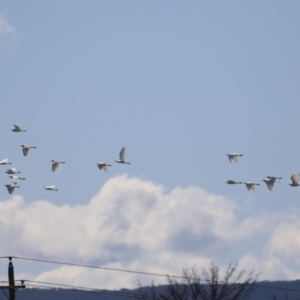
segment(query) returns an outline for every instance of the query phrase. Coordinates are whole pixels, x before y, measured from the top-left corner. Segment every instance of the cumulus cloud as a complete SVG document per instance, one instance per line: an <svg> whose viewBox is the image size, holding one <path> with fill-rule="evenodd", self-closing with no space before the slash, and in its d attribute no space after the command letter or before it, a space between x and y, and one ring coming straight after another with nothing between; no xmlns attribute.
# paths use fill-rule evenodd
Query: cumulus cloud
<svg viewBox="0 0 300 300"><path fill-rule="evenodd" d="M300 240L299 236L300 230L300 210L294 210L289 212L285 213L286 217L282 219L279 225L274 229L271 237L267 246L267 250L270 255L277 255L283 257L288 257L293 259L300 263L299 251L300 249Z"/></svg>
<svg viewBox="0 0 300 300"><path fill-rule="evenodd" d="M282 222L288 217L289 212L267 215L252 216L241 221L237 221L238 208L235 202L223 196L211 194L200 188L176 188L168 192L161 185L124 175L109 179L98 193L85 205L66 205L58 206L46 201L39 201L27 203L19 196L0 202L0 240L11 240L0 248L0 255L24 256L97 265L104 267L167 274L180 274L181 269L194 266L208 268L211 259L215 261L232 250L239 249L241 243L250 245L247 247L242 247L236 260L241 259L240 266L246 269L261 271L272 279L290 279L298 274L286 265L282 257L291 253L279 243L278 238L287 239L289 246L299 240L296 235L299 225L296 217L287 223ZM122 273L68 266L59 266L53 269L44 271L31 277L41 281L57 282L99 288L134 288L137 279L149 284L153 279L157 283L164 283L165 279L129 273ZM262 251L254 253L254 244ZM290 232L286 238L285 232Z"/></svg>

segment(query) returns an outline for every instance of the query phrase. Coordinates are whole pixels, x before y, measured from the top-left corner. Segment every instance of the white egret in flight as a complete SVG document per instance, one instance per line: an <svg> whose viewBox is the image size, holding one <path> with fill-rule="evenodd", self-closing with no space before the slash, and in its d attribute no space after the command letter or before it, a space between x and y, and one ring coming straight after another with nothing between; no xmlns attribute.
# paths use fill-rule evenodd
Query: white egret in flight
<svg viewBox="0 0 300 300"><path fill-rule="evenodd" d="M19 186L7 184L8 185L3 185L6 186L7 189L9 194L13 194L14 193L14 189L17 188L21 188Z"/></svg>
<svg viewBox="0 0 300 300"><path fill-rule="evenodd" d="M13 125L14 127L15 128L11 129L11 131L16 132L26 132L26 130L23 130L21 126L15 124Z"/></svg>
<svg viewBox="0 0 300 300"><path fill-rule="evenodd" d="M228 184L232 184L230 185L235 184L242 184L242 182L237 182L231 179L230 179L225 182Z"/></svg>
<svg viewBox="0 0 300 300"><path fill-rule="evenodd" d="M52 186L48 186L42 187L46 190L48 190L53 191L51 190L56 191L57 191L59 190L55 189L55 185L50 185Z"/></svg>
<svg viewBox="0 0 300 300"><path fill-rule="evenodd" d="M255 191L255 187L261 185L256 183L250 182L244 182L244 184L245 184L247 189L250 191L250 190Z"/></svg>
<svg viewBox="0 0 300 300"><path fill-rule="evenodd" d="M115 161L118 163L129 164L131 163L125 161L125 148L123 147L120 152L119 154L119 158L121 159Z"/></svg>
<svg viewBox="0 0 300 300"><path fill-rule="evenodd" d="M106 173L108 170L108 168L107 167L112 165L108 164L107 164L103 162L97 162L99 163L95 163L97 164L99 169L102 170L103 169Z"/></svg>
<svg viewBox="0 0 300 300"><path fill-rule="evenodd" d="M13 164L9 162L8 161L7 157L6 159L4 159L0 161L0 165L2 165Z"/></svg>
<svg viewBox="0 0 300 300"><path fill-rule="evenodd" d="M5 173L10 174L15 174L20 173L22 172L18 172L17 173L16 168L10 168L6 170Z"/></svg>
<svg viewBox="0 0 300 300"><path fill-rule="evenodd" d="M27 146L23 144L24 145L19 145L22 147L22 151L24 156L28 156L30 153L31 149L36 149L36 147L28 146Z"/></svg>
<svg viewBox="0 0 300 300"><path fill-rule="evenodd" d="M52 172L59 171L61 170L61 164L65 164L66 163L61 161L55 160L51 160L52 162Z"/></svg>
<svg viewBox="0 0 300 300"><path fill-rule="evenodd" d="M290 184L289 185L293 187L299 186L299 176L300 174L293 174L291 177L292 183Z"/></svg>
<svg viewBox="0 0 300 300"><path fill-rule="evenodd" d="M9 176L11 178L12 182L12 183L16 185L17 184L19 180L25 180L27 179L17 176L11 176L13 175Z"/></svg>
<svg viewBox="0 0 300 300"><path fill-rule="evenodd" d="M267 176L266 178L261 181L264 181L265 182L269 190L272 191L273 187L275 183L279 183L279 179L281 179L281 177Z"/></svg>
<svg viewBox="0 0 300 300"><path fill-rule="evenodd" d="M233 161L238 162L238 158L241 156L243 156L243 154L231 153L227 153L229 154L225 154L228 156L229 162L233 162L231 161L235 160Z"/></svg>

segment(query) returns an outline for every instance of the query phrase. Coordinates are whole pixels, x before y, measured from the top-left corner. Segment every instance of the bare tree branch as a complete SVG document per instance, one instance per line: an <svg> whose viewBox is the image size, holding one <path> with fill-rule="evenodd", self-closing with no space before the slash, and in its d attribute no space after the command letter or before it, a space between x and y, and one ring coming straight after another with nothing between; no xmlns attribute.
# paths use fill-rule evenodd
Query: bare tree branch
<svg viewBox="0 0 300 300"><path fill-rule="evenodd" d="M255 289L255 285L259 276L254 274L254 270L247 273L245 270L237 271L238 263L230 263L228 266L222 279L220 277L220 268L212 262L208 270L203 269L200 276L195 267L188 269L183 269L182 274L183 279L179 283L177 278L167 276L167 284L164 292L158 292L154 284L147 288L143 288L139 282L139 293L141 297L135 300L242 300L250 299L249 298Z"/></svg>

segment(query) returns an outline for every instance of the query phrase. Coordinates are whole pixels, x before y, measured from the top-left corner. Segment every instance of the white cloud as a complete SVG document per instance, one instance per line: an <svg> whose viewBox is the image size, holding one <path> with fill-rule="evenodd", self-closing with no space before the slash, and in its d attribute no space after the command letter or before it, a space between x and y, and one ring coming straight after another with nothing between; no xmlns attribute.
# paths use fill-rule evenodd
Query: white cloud
<svg viewBox="0 0 300 300"><path fill-rule="evenodd" d="M269 255L275 255L279 257L283 258L287 257L294 260L299 266L300 260L299 254L300 248L300 209L293 209L293 210L285 212L282 216L278 225L274 229L267 245L266 246L266 250Z"/></svg>
<svg viewBox="0 0 300 300"><path fill-rule="evenodd" d="M239 267L243 269L250 271L254 269L256 274L260 274L259 280L294 280L300 278L300 272L296 270L290 268L281 260L275 256L268 256L261 258L256 257L252 255L245 255L240 259L239 263Z"/></svg>
<svg viewBox="0 0 300 300"><path fill-rule="evenodd" d="M47 201L27 203L19 196L15 196L8 200L0 202L0 239L12 241L1 246L0 256L11 255L45 258L49 260L57 260L90 264L97 264L103 267L123 269L165 274L180 274L183 268L194 266L207 268L211 259L215 260L234 249L239 255L236 260L242 257L240 267L250 270L255 268L258 272L262 271L270 279L292 279L299 274L286 264L283 257L297 254L288 250L294 246L298 247L298 239L296 235L299 225L297 217L289 219L290 212L252 216L240 222L237 221L238 207L232 200L222 196L211 194L199 188L191 187L183 189L177 188L167 193L160 185L123 175L110 179L87 205L69 205L57 206ZM63 266L41 272L37 276L31 275L38 280L99 288L108 288L135 287L134 282L139 279L146 284L155 279L155 283L164 283L166 279L134 274ZM286 239L288 247L282 246L281 242ZM258 251L254 252L255 245L259 247ZM291 220L284 224L286 219Z"/></svg>
<svg viewBox="0 0 300 300"><path fill-rule="evenodd" d="M53 255L60 258L74 258L87 261L96 258L102 260L127 258L131 256L141 255L145 251L159 251L163 249L171 251L183 251L198 252L205 244L209 245L210 251L219 249L229 241L225 233L233 226L235 206L233 202L223 197L209 194L198 188L176 189L165 195L163 187L134 178L122 176L109 180L97 195L87 205L69 206L71 205L56 206L46 201L40 201L27 204L19 197L14 197L9 201L1 202L0 207L2 229L6 226L7 232L14 230L11 234L18 233L14 244L14 252L21 248L23 253L49 256ZM179 238L183 241L182 246L178 242Z"/></svg>

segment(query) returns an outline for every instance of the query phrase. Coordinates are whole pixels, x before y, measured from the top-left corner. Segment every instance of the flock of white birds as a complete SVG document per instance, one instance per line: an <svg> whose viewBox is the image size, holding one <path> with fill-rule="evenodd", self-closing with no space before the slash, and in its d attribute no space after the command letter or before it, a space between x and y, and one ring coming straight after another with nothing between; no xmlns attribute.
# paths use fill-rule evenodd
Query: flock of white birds
<svg viewBox="0 0 300 300"><path fill-rule="evenodd" d="M5 171L11 179L11 184L4 185L7 189L9 194L13 194L16 187L17 189L21 187L17 185L19 180L25 180L25 178L18 176L19 172L16 171L16 168L10 168ZM274 185L280 182L281 177L269 176L265 176L267 177L261 181L265 182L269 190L272 191ZM234 180L230 179L225 182L230 185L237 184L245 184L247 189L254 191L256 186L260 185L259 183L249 182L238 182ZM60 171L62 164L65 164L65 162L57 160L51 160L52 164L52 172ZM125 164L131 164L125 160L125 148L123 147L119 154L119 159L114 162ZM30 146L22 144L22 151L24 156L28 156L32 150L37 148L34 146ZM234 161L237 162L239 157L243 156L243 154L232 153L228 153L227 155L230 163ZM291 177L292 183L290 183L290 186L295 187L299 186L299 178L300 174L293 174ZM98 162L97 165L100 170L108 171L108 167L112 165L103 162ZM21 126L17 125L12 125L15 127L11 130L14 132L27 132ZM50 185L42 187L46 190L53 191L58 191L55 187L55 185ZM0 165L11 165L7 158L0 161Z"/></svg>
<svg viewBox="0 0 300 300"><path fill-rule="evenodd" d="M15 189L15 188L19 188L21 187L17 185L19 180L25 180L25 178L18 176L21 172L17 172L16 168L14 167L6 170L5 173L7 173L11 179L11 184L9 184L3 185L6 187L9 194L13 194ZM51 169L52 167L52 172L56 172L61 170L61 165L66 163L65 162L57 160L51 160L52 164ZM36 149L36 147L34 146L30 146L22 144L23 145L19 145L22 147L22 151L24 156L28 156L30 154L31 150L32 149ZM119 155L119 160L116 160L117 163L128 164L130 164L130 162L126 162L125 159L125 148L123 147L120 152ZM104 162L99 162L97 163L96 163L99 169L102 170L107 171L109 166L111 166L111 165ZM20 132L27 132L21 126L17 125L13 125L14 127L11 131L19 133ZM46 190L51 191L58 191L55 187L55 185L50 185L42 187ZM13 164L7 160L9 159L6 158L0 161L0 165L10 165Z"/></svg>
<svg viewBox="0 0 300 300"><path fill-rule="evenodd" d="M269 176L265 176L267 177L261 181L265 182L269 190L272 191L273 188L275 184L280 182L279 179L283 179L281 177ZM238 182L231 179L230 179L225 182L228 184L245 184L247 189L250 190L248 191L252 190L254 191L256 186L260 185L260 184L252 182ZM293 174L291 177L292 183L289 184L290 186L295 187L299 186L299 178L300 174ZM230 163L234 161L237 162L239 157L243 156L243 154L231 153L227 154Z"/></svg>

